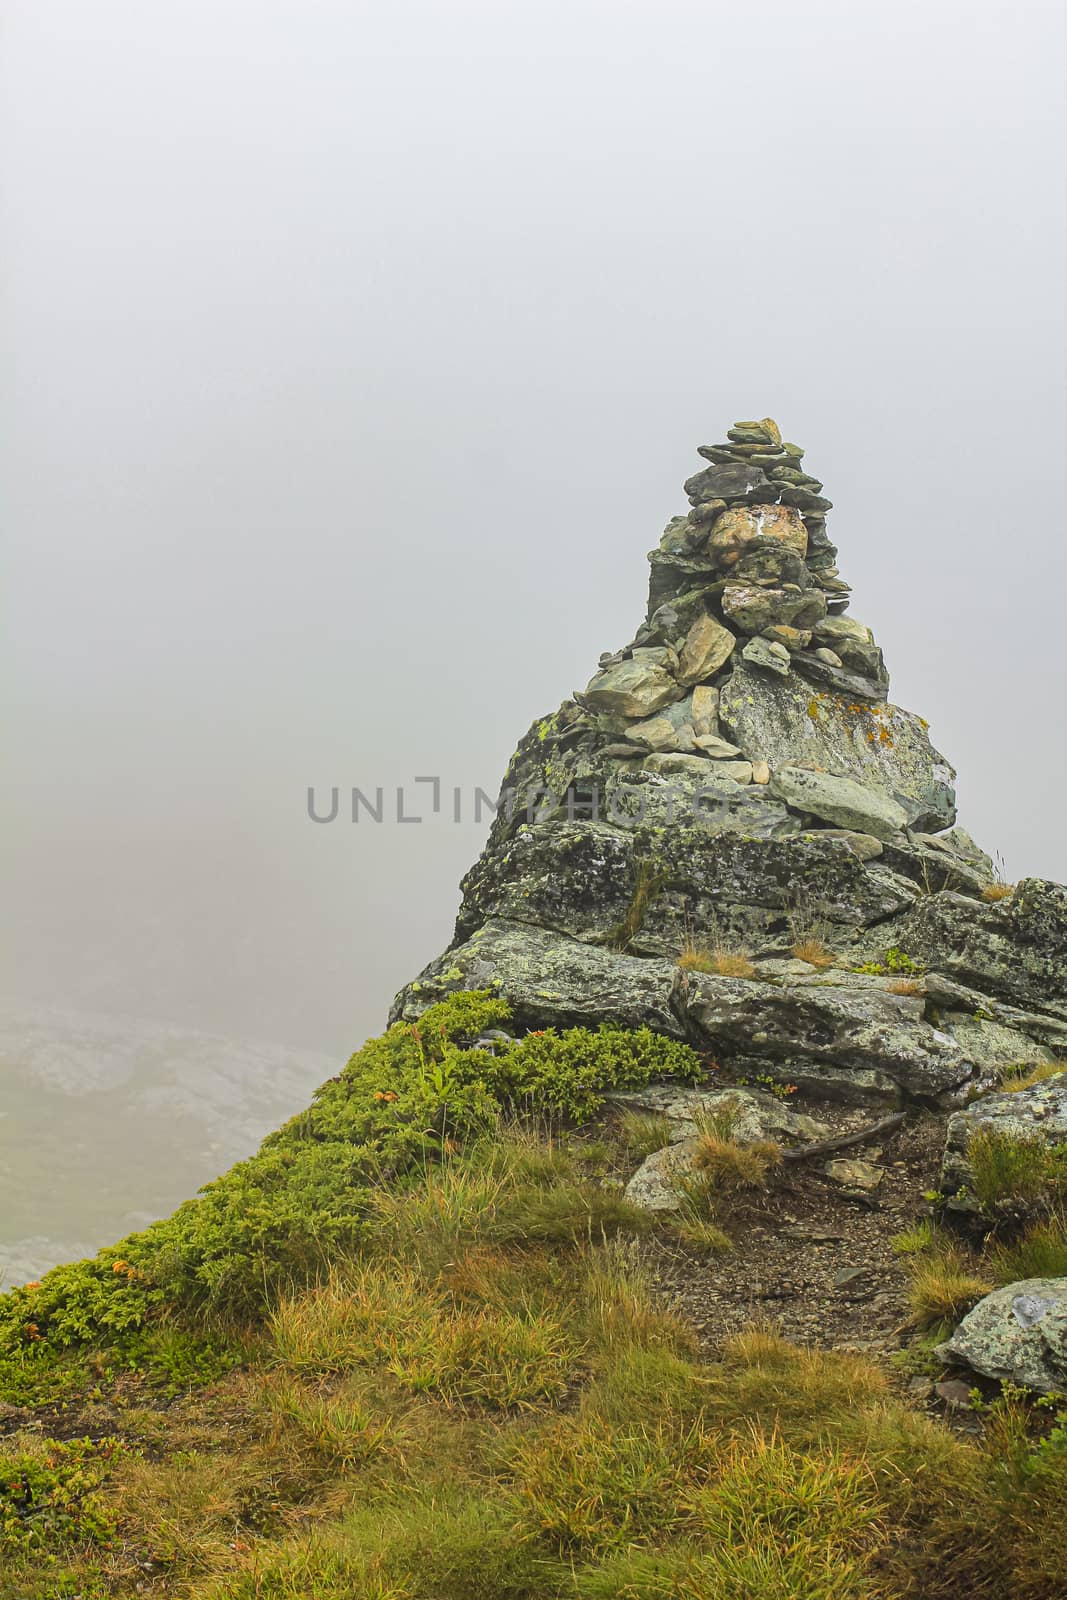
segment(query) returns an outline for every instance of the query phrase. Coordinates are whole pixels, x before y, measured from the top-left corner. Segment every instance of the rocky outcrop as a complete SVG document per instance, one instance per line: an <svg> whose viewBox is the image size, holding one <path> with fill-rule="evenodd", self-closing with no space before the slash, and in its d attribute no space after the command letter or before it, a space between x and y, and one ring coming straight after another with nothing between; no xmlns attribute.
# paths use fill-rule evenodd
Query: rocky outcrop
<svg viewBox="0 0 1067 1600"><path fill-rule="evenodd" d="M985 1296L968 1314L949 1339L936 1348L936 1357L949 1364L961 1365L988 1378L1011 1383L1039 1393L1063 1393L1067 1388L1067 1278L1034 1278L1010 1284Z"/></svg>
<svg viewBox="0 0 1067 1600"><path fill-rule="evenodd" d="M761 1073L859 1101L906 1096L951 1099L988 1079L1007 1054L1033 1060L1067 1036L1067 891L1031 879L994 904L992 863L955 822L954 770L931 743L924 719L889 702L886 664L869 628L847 614L850 595L826 529L830 501L771 419L735 424L722 443L698 447L706 465L685 481L689 510L671 519L653 552L646 615L629 644L602 655L590 681L524 735L509 765L486 849L466 878L452 947L397 997L393 1015L412 1018L449 988L495 986L527 1027L583 1022L645 1023L692 1042L728 1068ZM743 951L754 977L721 976L713 958L721 949ZM831 968L824 973L796 958L807 950Z"/></svg>

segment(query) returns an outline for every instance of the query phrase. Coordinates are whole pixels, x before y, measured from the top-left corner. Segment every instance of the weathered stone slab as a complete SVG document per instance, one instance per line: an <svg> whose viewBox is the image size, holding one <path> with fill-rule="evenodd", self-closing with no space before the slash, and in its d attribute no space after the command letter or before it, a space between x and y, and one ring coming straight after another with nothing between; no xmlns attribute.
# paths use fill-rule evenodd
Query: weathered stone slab
<svg viewBox="0 0 1067 1600"><path fill-rule="evenodd" d="M889 797L903 808L910 826L929 829L947 826L955 819L954 770L930 744L924 720L896 706L845 701L842 697L815 690L797 678L773 679L738 662L720 690L719 715L727 734L752 759L764 759L775 769L797 763L812 764L836 776L850 778Z"/></svg>
<svg viewBox="0 0 1067 1600"><path fill-rule="evenodd" d="M883 839L890 839L901 831L907 820L905 809L883 792L850 779L794 766L785 766L772 771L770 786L774 795L796 810L814 815L833 825Z"/></svg>
<svg viewBox="0 0 1067 1600"><path fill-rule="evenodd" d="M389 1020L415 1020L431 1004L450 993L472 989L493 988L509 1002L519 1026L594 1026L612 1021L629 1028L645 1026L680 1039L685 1033L673 1000L680 975L674 963L662 959L635 958L580 942L541 928L494 919L430 965L395 998Z"/></svg>
<svg viewBox="0 0 1067 1600"><path fill-rule="evenodd" d="M698 1040L726 1062L735 1055L803 1064L810 1069L822 1063L833 1068L880 1072L911 1094L933 1098L958 1087L972 1075L973 1066L956 1042L924 1021L922 998L895 995L884 990L822 984L779 986L761 982L689 973L685 997L686 1014Z"/></svg>

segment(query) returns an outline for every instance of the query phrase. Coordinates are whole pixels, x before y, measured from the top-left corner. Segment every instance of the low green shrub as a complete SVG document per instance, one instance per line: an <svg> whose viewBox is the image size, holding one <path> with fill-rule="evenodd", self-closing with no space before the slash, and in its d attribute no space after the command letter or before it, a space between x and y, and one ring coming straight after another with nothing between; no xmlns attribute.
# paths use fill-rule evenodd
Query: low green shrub
<svg viewBox="0 0 1067 1600"><path fill-rule="evenodd" d="M341 1073L317 1090L309 1107L267 1138L256 1155L236 1165L165 1219L86 1260L56 1269L37 1284L25 1286L0 1299L0 1385L6 1363L41 1345L52 1351L93 1344L138 1360L141 1330L163 1316L212 1319L234 1330L256 1323L283 1294L320 1279L333 1260L360 1247L380 1188L495 1125L504 1106L582 1121L597 1110L610 1089L643 1086L655 1075L696 1075L699 1060L687 1046L643 1028L544 1030L487 1050L476 1039L510 1019L508 1004L486 992L458 993L427 1009L417 1024L397 1023L358 1050ZM592 1200L577 1186L541 1208L517 1205L510 1236L557 1239L629 1225L634 1214L612 1195Z"/></svg>
<svg viewBox="0 0 1067 1600"><path fill-rule="evenodd" d="M32 1450L0 1451L0 1556L31 1548L53 1551L57 1545L107 1544L115 1528L99 1494L115 1457L124 1447L115 1439L90 1440L86 1438L66 1441L42 1440Z"/></svg>

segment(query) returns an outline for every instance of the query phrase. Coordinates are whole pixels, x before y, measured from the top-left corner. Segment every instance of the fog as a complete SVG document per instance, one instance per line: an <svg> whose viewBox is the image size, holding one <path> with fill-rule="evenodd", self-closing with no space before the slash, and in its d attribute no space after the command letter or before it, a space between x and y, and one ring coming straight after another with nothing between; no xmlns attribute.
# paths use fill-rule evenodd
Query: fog
<svg viewBox="0 0 1067 1600"><path fill-rule="evenodd" d="M430 809L417 775L494 791L520 733L589 677L599 652L629 639L644 607L646 561L706 443L738 417L774 415L826 486L855 615L873 626L891 667L893 698L929 718L935 743L958 765L961 821L1018 876L1067 877L1064 734L1062 12L1055 4L721 4L721 0L317 3L8 0L3 57L4 590L4 993L14 1002L154 1021L342 1057L383 1023L391 994L448 941L458 886L488 827L442 814L415 825L309 821L305 790L408 785L408 810Z"/></svg>

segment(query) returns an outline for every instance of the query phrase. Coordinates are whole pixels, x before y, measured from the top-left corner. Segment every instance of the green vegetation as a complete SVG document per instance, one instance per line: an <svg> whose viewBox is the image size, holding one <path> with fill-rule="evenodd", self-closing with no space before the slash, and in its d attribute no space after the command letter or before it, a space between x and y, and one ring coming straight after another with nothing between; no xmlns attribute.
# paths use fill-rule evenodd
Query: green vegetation
<svg viewBox="0 0 1067 1600"><path fill-rule="evenodd" d="M992 1274L999 1285L1036 1277L1067 1277L1067 1220L1061 1211L1051 1216L1034 1224L1015 1240L997 1241L990 1246L989 1257Z"/></svg>
<svg viewBox="0 0 1067 1600"><path fill-rule="evenodd" d="M665 876L662 870L655 862L646 859L638 861L635 868L634 883L631 900L624 916L608 935L607 942L612 949L626 952L641 929L651 903L665 883Z"/></svg>
<svg viewBox="0 0 1067 1600"><path fill-rule="evenodd" d="M589 1174L605 1159L568 1125L590 1115L608 1089L666 1071L694 1075L689 1051L642 1032L567 1030L477 1049L480 1031L508 1019L490 996L459 996L368 1044L304 1113L172 1219L0 1301L0 1366L11 1401L0 1451L0 1597L20 1600L480 1600L720 1600L1044 1600L1067 1584L1067 1428L1009 1395L983 1411L984 1438L964 1440L894 1396L884 1373L855 1355L798 1349L765 1329L731 1338L713 1363L645 1281L639 1232L650 1220ZM698 1175L720 1201L760 1192L776 1153L732 1142L728 1119L706 1126ZM641 1137L632 1125L603 1138L619 1154ZM529 1102L553 1107L554 1122L520 1116ZM930 1264L935 1239L913 1257Z"/></svg>
<svg viewBox="0 0 1067 1600"><path fill-rule="evenodd" d="M925 972L925 967L920 963L915 961L904 951L898 947L892 946L887 949L882 961L872 961L857 966L854 970L860 973L883 976L894 975L913 978L922 976Z"/></svg>
<svg viewBox="0 0 1067 1600"><path fill-rule="evenodd" d="M986 1217L995 1218L999 1212L1043 1208L1062 1195L1067 1184L1067 1147L1049 1145L1039 1137L1032 1138L1016 1136L994 1127L980 1127L970 1138L966 1152L972 1175L971 1191Z"/></svg>
<svg viewBox="0 0 1067 1600"><path fill-rule="evenodd" d="M358 1247L379 1188L425 1160L493 1125L504 1107L535 1106L540 1114L582 1121L598 1109L607 1089L644 1086L654 1075L696 1075L699 1061L690 1048L641 1028L533 1032L492 1052L474 1045L483 1030L510 1020L507 1005L485 993L463 993L428 1009L417 1025L397 1024L356 1052L342 1073L318 1090L310 1107L266 1140L256 1156L235 1166L171 1216L88 1260L60 1269L0 1300L0 1399L19 1400L26 1382L60 1350L93 1344L104 1345L133 1365L178 1359L172 1333L169 1354L138 1339L142 1330L168 1316L186 1320L193 1335L204 1318L212 1320L214 1346L220 1345L219 1326L238 1331L260 1318L282 1292L317 1281L335 1257ZM185 1364L206 1359L186 1334Z"/></svg>

